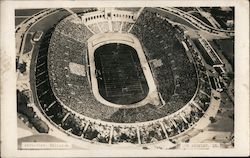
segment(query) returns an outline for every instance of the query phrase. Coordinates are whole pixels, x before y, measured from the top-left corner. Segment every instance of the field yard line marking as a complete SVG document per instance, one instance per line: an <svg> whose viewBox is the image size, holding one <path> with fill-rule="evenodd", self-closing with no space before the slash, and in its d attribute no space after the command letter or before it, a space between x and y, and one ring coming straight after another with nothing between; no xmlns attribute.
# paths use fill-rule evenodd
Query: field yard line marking
<svg viewBox="0 0 250 158"><path fill-rule="evenodd" d="M100 58L100 60L102 67L102 73L104 82L105 90L107 97L109 97L107 89L107 87L106 84L107 86L106 80L104 74L104 69L103 71L104 68L102 60L102 58ZM102 56L101 54L100 57Z"/></svg>
<svg viewBox="0 0 250 158"><path fill-rule="evenodd" d="M136 65L137 66L137 64L135 64L134 59L132 55L132 53L130 53L130 56L132 60L134 67ZM144 94L144 91L141 84L141 82L142 81L136 80L140 82L139 83L141 90L142 94ZM141 65L140 61L139 60L140 66L142 69ZM139 56L137 54L137 51L136 54L137 55L139 59ZM143 73L144 77L145 79L145 75ZM138 69L135 70L138 72ZM138 67L136 67L136 68L137 68Z"/></svg>
<svg viewBox="0 0 250 158"><path fill-rule="evenodd" d="M112 94L112 97L116 97L125 96L131 96L131 94Z"/></svg>

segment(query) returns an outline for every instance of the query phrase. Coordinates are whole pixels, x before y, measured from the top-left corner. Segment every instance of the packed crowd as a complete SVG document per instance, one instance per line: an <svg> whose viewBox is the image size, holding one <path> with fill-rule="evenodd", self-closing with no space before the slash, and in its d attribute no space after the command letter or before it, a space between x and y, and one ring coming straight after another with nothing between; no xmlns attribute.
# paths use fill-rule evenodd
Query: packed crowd
<svg viewBox="0 0 250 158"><path fill-rule="evenodd" d="M141 16L132 31L142 42L145 49L148 60L155 59L161 59L164 64L160 67L154 67L150 65L159 86L159 90L163 96L164 100L168 101L165 106L157 107L151 104L131 109L119 109L103 105L94 98L87 76L79 76L70 73L68 66L72 62L88 66L86 58L87 48L82 40L86 40L90 35L88 31L76 29L73 33L66 31L71 31L71 23L62 21L63 28L60 23L55 31L51 30L45 34L40 47L36 65L36 88L40 106L43 110L44 114L49 118L52 123L65 132L78 138L94 142L114 144L124 142L136 144L144 144L157 142L166 139L171 139L187 130L197 123L207 109L210 103L210 85L207 84L209 79L206 74L206 70L202 63L198 53L192 48L192 44L187 44L195 61L191 64L187 58L184 49L178 45L178 40L175 36L176 32L172 29L165 28L171 28L170 24L157 18L157 16L149 12L145 11ZM195 93L196 84L196 77L195 68L197 69L199 80L199 91L195 96L194 101L187 103ZM83 36L81 40L77 39L80 36L72 37L77 34L81 34ZM187 38L179 37L187 43ZM80 31L87 33L86 35L77 32ZM186 68L180 69L183 65L187 65ZM127 126L121 123L132 123ZM181 111L178 110L186 105ZM191 84L192 87L185 88ZM159 119L157 122L151 120ZM183 90L186 96L183 97ZM180 85L178 90L176 85ZM146 122L136 124L136 122ZM77 25L72 24L74 28ZM151 121L151 123L147 123L146 121ZM111 123L116 121L116 124ZM186 93L193 93L188 95ZM106 123L102 121L111 122Z"/></svg>
<svg viewBox="0 0 250 158"><path fill-rule="evenodd" d="M189 49L195 62L196 69L197 69L199 82L198 87L199 85L198 90L195 96L193 101L199 105L204 111L206 111L210 104L211 90L210 78L209 77L206 71L206 69L198 52L195 50L193 45L194 45L183 33L182 35L182 40L186 42Z"/></svg>
<svg viewBox="0 0 250 158"><path fill-rule="evenodd" d="M89 81L87 76L80 76L70 73L69 67L69 63L71 62L87 66L86 56L87 50L85 44L74 40L62 34L57 31L55 31L51 39L48 57L49 61L49 70L52 87L57 95L65 105L80 113L91 117L96 118L95 113L96 115L96 109L99 109L100 111L101 118L105 117L108 111L113 111L108 107L104 106L95 99L92 93Z"/></svg>
<svg viewBox="0 0 250 158"><path fill-rule="evenodd" d="M74 74L70 73L68 65L71 62L84 65L87 67L86 57L86 53L87 49L84 43L78 41L68 36L64 33L60 33L57 28L53 34L50 44L48 59L49 59L49 70L51 85L58 98L66 105L75 111L86 116L97 119L114 122L132 123L138 121L138 122L147 121L163 117L177 110L172 108L164 107L158 109L152 105L148 105L136 108L132 110L130 109L119 109L102 105L101 103L96 100L91 91L90 83L89 82L87 76L78 76Z"/></svg>
<svg viewBox="0 0 250 158"><path fill-rule="evenodd" d="M69 16L60 22L56 27L56 31L60 32L62 34L67 35L67 37L75 39L80 42L84 42L93 35L92 34L89 29L87 29L85 25L79 22L75 22L73 21L82 20L79 18L80 19L75 19L77 18L73 16Z"/></svg>
<svg viewBox="0 0 250 158"><path fill-rule="evenodd" d="M145 54L146 54L148 61L156 59L160 59L162 61L163 65L159 67L154 67L154 65L150 65L153 74L158 87L158 90L165 102L172 101L171 107L176 106L172 109L176 111L183 106L191 99L195 92L197 83L197 78L195 70L194 65L189 61L184 49L176 37L177 33L173 27L168 22L163 20L154 13L144 10L135 24L131 32L136 35L144 46L146 50ZM181 104L178 104L178 100L182 102Z"/></svg>
<svg viewBox="0 0 250 158"><path fill-rule="evenodd" d="M134 23L125 22L124 20L122 27L122 32L128 32L131 27L133 24Z"/></svg>

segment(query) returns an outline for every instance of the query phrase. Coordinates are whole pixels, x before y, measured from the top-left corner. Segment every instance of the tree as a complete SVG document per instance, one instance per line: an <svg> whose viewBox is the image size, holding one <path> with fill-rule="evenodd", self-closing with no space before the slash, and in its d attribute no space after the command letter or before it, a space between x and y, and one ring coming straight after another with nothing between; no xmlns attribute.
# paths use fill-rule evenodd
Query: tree
<svg viewBox="0 0 250 158"><path fill-rule="evenodd" d="M48 125L43 121L40 119L36 117L35 118L31 118L30 121L36 129L38 132L43 133L48 133L49 129Z"/></svg>
<svg viewBox="0 0 250 158"><path fill-rule="evenodd" d="M28 98L24 93L17 90L17 112L22 114L26 116L24 117L27 117L29 122L35 127L38 132L43 133L48 133L49 129L48 125L43 121L40 118L36 117L36 113L34 112L32 107L28 107L27 105L28 101Z"/></svg>
<svg viewBox="0 0 250 158"><path fill-rule="evenodd" d="M19 91L18 89L17 91L17 112L27 116L29 118L31 118L35 116L35 112L34 112L32 107L29 107L27 106L28 102L28 98L24 93Z"/></svg>
<svg viewBox="0 0 250 158"><path fill-rule="evenodd" d="M215 123L216 121L217 120L213 117L209 117L209 121L210 119L211 123Z"/></svg>
<svg viewBox="0 0 250 158"><path fill-rule="evenodd" d="M23 73L26 71L26 67L27 65L25 61L24 63L22 63L18 64L18 68L22 74Z"/></svg>

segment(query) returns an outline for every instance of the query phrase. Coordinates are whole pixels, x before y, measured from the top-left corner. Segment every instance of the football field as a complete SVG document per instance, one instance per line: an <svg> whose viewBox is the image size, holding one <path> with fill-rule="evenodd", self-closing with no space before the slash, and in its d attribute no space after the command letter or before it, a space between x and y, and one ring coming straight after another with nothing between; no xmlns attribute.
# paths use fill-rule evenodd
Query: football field
<svg viewBox="0 0 250 158"><path fill-rule="evenodd" d="M107 100L114 103L119 104L130 104L135 103L145 98L148 92L148 87L147 82L143 73L138 56L136 50L129 46L124 44L110 43L112 44L107 44L98 48L95 52L96 76L98 83L99 93Z"/></svg>

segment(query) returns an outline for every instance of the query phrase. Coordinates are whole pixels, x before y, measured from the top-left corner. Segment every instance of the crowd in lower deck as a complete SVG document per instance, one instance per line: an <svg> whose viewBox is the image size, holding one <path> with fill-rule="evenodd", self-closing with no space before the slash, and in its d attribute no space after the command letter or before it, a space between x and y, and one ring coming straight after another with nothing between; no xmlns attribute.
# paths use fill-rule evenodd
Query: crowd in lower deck
<svg viewBox="0 0 250 158"><path fill-rule="evenodd" d="M165 106L159 107L148 105L132 109L117 109L106 106L96 101L90 89L87 76L78 76L70 73L68 67L69 61L88 66L86 58L84 58L86 51L79 50L86 50L85 44L73 37L80 30L78 29L71 29L66 27L64 22L63 27L59 27L60 32L56 29L55 31L51 30L44 36L37 59L36 66L36 84L37 96L42 110L52 123L64 132L77 138L94 142L114 144L122 142L137 144L143 144L152 143L167 139L173 142L175 137L192 128L203 116L210 104L211 90L206 70L201 60L199 53L194 50L191 44L188 45L189 50L195 61L191 62L186 58L182 58L186 55L184 49L178 44L180 40L187 42L183 35L178 35L179 39L174 38L176 32L171 29L166 29L166 27L171 28L170 24L157 18L155 14L146 11L140 15L142 19L149 19L149 21L143 21L139 19L132 31L141 41L147 51L145 52L148 60L158 59L162 60L163 65L160 67L151 66L155 78L156 78L159 90L164 100L169 101ZM183 108L170 116L171 111L176 111ZM136 119L138 122L151 121L143 123L135 123ZM198 90L188 86L196 87L198 84ZM188 65L182 69L178 69L184 65ZM163 118L157 120L155 116ZM98 118L103 120L108 122L99 121ZM196 77L195 68L198 74ZM119 122L117 123L107 123L109 122ZM191 100L194 93L195 97ZM165 45L166 42L170 44Z"/></svg>
<svg viewBox="0 0 250 158"><path fill-rule="evenodd" d="M197 78L194 65L188 58L184 49L179 40L179 36L178 32L174 29L172 25L165 20L163 20L155 13L153 13L144 9L140 16L136 22L131 32L139 38L145 49L145 53L149 62L153 75L158 86L158 90L161 94L162 98L167 102L169 102L172 106L176 106L174 110L178 110L190 100L194 94L197 86ZM161 60L162 64L161 66L155 66L149 61L153 60ZM175 102L179 102L181 104L176 104ZM173 102L174 104L171 104Z"/></svg>

